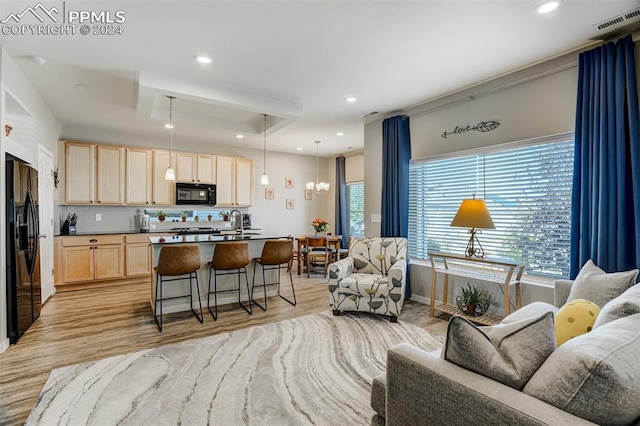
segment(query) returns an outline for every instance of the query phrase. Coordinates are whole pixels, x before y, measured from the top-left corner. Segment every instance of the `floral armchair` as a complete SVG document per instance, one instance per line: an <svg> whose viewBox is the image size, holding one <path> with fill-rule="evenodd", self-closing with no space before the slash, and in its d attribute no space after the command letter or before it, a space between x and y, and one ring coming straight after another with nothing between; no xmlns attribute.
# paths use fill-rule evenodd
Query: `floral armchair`
<svg viewBox="0 0 640 426"><path fill-rule="evenodd" d="M351 239L348 257L333 263L329 267L329 302L334 315L339 315L341 311L364 311L389 316L392 322L396 322L403 304L406 279L406 272L407 240L403 238L387 237L389 238Z"/></svg>

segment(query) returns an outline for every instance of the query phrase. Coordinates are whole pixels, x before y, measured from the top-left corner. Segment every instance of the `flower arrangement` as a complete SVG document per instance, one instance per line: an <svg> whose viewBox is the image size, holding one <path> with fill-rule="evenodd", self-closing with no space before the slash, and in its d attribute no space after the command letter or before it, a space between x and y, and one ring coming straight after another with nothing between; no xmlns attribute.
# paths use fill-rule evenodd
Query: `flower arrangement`
<svg viewBox="0 0 640 426"><path fill-rule="evenodd" d="M315 218L311 224L316 232L322 232L327 231L329 227L329 223L322 219L316 218L316 220Z"/></svg>

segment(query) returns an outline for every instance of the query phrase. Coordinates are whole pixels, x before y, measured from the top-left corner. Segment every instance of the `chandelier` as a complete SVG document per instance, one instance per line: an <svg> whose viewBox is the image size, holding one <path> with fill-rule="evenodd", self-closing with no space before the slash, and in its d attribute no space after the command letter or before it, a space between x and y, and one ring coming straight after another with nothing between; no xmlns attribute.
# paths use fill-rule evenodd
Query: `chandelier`
<svg viewBox="0 0 640 426"><path fill-rule="evenodd" d="M316 145L316 182L306 182L306 190L315 190L315 192L319 194L323 194L328 193L330 188L330 184L326 182L319 182L319 147L320 141L315 141Z"/></svg>

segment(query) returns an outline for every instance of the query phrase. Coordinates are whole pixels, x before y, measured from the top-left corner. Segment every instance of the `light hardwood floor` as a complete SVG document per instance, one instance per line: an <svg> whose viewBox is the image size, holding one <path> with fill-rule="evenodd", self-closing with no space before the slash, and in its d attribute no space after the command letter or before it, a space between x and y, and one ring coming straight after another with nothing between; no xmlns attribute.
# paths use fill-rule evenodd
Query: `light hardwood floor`
<svg viewBox="0 0 640 426"><path fill-rule="evenodd" d="M162 334L158 332L149 302L149 284L138 284L61 292L50 298L44 306L40 317L16 344L0 355L0 425L23 424L36 400L52 369L64 366L103 358L190 339L278 321L328 310L327 286L321 276L307 278L293 275L298 303L295 307L275 296L268 299L268 309L265 313L254 305L253 315L249 315L237 305L227 305L219 309L218 321L214 321L205 306L204 324L200 324L191 312L165 315ZM406 301L399 319L419 326L431 333L445 335L446 321L428 317L428 306Z"/></svg>

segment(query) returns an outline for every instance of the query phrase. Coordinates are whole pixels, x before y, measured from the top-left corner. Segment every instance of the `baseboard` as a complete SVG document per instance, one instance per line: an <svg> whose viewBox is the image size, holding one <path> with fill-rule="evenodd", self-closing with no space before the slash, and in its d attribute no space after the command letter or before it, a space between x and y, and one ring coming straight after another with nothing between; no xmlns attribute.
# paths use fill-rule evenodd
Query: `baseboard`
<svg viewBox="0 0 640 426"><path fill-rule="evenodd" d="M410 298L410 300L415 302L427 305L431 304L430 303L430 298L424 297L426 296L414 295L412 294Z"/></svg>
<svg viewBox="0 0 640 426"><path fill-rule="evenodd" d="M10 346L10 341L7 337L6 339L3 339L0 343L0 353L1 353L7 350Z"/></svg>

